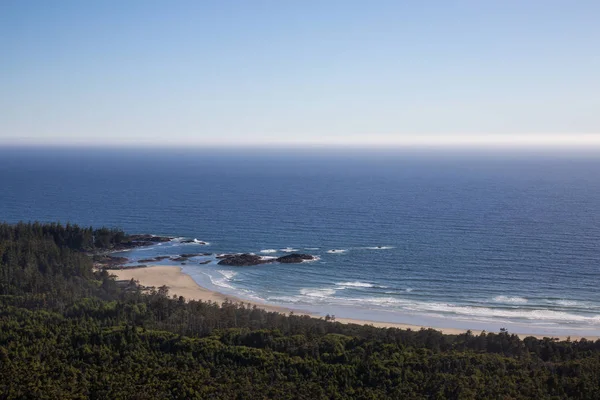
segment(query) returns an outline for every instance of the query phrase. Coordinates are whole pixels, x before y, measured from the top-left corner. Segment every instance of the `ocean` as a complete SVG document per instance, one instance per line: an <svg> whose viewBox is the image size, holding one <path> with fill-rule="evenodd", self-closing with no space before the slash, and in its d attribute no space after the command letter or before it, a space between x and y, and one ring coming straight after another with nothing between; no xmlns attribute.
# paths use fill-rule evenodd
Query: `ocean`
<svg viewBox="0 0 600 400"><path fill-rule="evenodd" d="M176 241L125 253L134 261L151 256L197 252L226 253L249 252L273 257L300 251L318 256L319 260L300 264L271 264L249 267L225 267L217 265L214 257L195 257L182 268L202 286L240 297L339 317L478 330L575 335L600 336L600 156L563 155L369 151L211 150L177 149L64 149L0 148L0 221L67 221L81 225L119 227L130 233L147 233L202 240L209 245L187 244Z"/></svg>

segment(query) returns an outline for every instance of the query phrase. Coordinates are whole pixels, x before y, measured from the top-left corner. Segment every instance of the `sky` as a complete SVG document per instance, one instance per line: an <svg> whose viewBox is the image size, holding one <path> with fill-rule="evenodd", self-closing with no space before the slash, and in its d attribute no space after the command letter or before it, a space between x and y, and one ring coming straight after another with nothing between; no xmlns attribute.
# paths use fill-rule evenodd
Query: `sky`
<svg viewBox="0 0 600 400"><path fill-rule="evenodd" d="M242 1L72 0L1 0L0 5L0 144L49 145L182 146L435 146L600 147L600 1L513 0L463 1L246 0Z"/></svg>

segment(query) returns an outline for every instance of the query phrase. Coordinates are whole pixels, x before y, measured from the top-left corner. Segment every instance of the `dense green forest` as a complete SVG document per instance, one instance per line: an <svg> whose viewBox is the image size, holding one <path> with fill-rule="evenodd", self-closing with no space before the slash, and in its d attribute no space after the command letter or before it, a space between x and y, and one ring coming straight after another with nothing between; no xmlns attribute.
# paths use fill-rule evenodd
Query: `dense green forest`
<svg viewBox="0 0 600 400"><path fill-rule="evenodd" d="M508 332L453 335L444 335L434 330L413 331L346 324L301 316L286 316L241 304L200 302L170 297L164 287L147 294L134 283L117 283L106 270L94 271L90 253L114 248L116 244L128 241L129 236L117 229L96 229L57 224L21 223L16 225L0 224L0 399L288 399L385 399L600 399L600 341L561 341L529 337L522 340Z"/></svg>

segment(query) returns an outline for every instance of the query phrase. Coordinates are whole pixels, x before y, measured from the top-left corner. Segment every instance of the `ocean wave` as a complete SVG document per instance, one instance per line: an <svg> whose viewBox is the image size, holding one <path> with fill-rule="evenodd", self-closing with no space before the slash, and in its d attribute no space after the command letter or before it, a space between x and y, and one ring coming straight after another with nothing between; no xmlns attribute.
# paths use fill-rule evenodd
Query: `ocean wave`
<svg viewBox="0 0 600 400"><path fill-rule="evenodd" d="M347 251L347 249L330 249L332 250L328 250L327 253L332 254L337 254L346 253Z"/></svg>
<svg viewBox="0 0 600 400"><path fill-rule="evenodd" d="M311 259L306 260L302 260L302 263L310 263L318 261L322 260L321 259L321 257L317 256L313 256L313 258Z"/></svg>
<svg viewBox="0 0 600 400"><path fill-rule="evenodd" d="M265 303L267 300L262 297L261 298L258 294L251 290L245 289L240 289L236 288L237 292L242 294L242 297L247 298L258 301Z"/></svg>
<svg viewBox="0 0 600 400"><path fill-rule="evenodd" d="M209 278L212 284L223 288L232 289L237 289L229 283L237 274L237 272L228 270L218 270L216 271L223 276L221 278L215 277L210 274L206 274Z"/></svg>
<svg viewBox="0 0 600 400"><path fill-rule="evenodd" d="M600 314L593 317L545 309L535 309L531 310L515 309L505 309L481 307L464 306L442 303L417 303L406 307L414 311L425 311L449 313L469 317L494 317L518 319L569 322L585 322L595 324L600 324Z"/></svg>
<svg viewBox="0 0 600 400"><path fill-rule="evenodd" d="M213 285L225 288L231 289L235 289L235 287L234 287L227 282L230 281L226 278L216 278L212 277L214 276L208 275L210 280Z"/></svg>
<svg viewBox="0 0 600 400"><path fill-rule="evenodd" d="M509 296L499 295L501 296L497 296L492 299L496 302L514 304L524 304L528 302L526 298L514 296Z"/></svg>
<svg viewBox="0 0 600 400"><path fill-rule="evenodd" d="M438 303L422 302L390 296L386 297L367 297L361 298L335 297L336 288L305 288L300 290L301 296L270 296L267 301L276 301L288 303L294 303L315 304L325 302L332 305L378 307L394 310L421 314L443 316L453 316L457 318L491 321L500 319L510 321L526 320L532 323L550 324L557 323L582 323L594 325L600 325L600 315L582 315L547 309L514 309L468 306L445 303ZM338 290L345 287L337 287Z"/></svg>
<svg viewBox="0 0 600 400"><path fill-rule="evenodd" d="M397 295L403 293L410 293L414 290L411 288L407 288L405 289L387 290L383 292L386 294L393 294ZM385 288L387 289L389 287L383 286L378 286L381 288Z"/></svg>
<svg viewBox="0 0 600 400"><path fill-rule="evenodd" d="M277 257L271 256L260 256L260 259L263 260L267 261L268 260L272 260L277 259Z"/></svg>
<svg viewBox="0 0 600 400"><path fill-rule="evenodd" d="M222 258L228 256L236 255L240 255L243 253L219 253L214 256L217 258ZM249 254L253 254L255 253L251 253Z"/></svg>
<svg viewBox="0 0 600 400"><path fill-rule="evenodd" d="M155 250L155 246L156 247L160 244L155 244L157 245L152 245L145 247L135 248L134 251L137 252L144 251ZM118 250L111 253L117 253L128 252L133 251L130 249L125 249L121 250ZM170 247L174 247L178 245L173 245Z"/></svg>
<svg viewBox="0 0 600 400"><path fill-rule="evenodd" d="M369 283L357 281L353 282L339 282L335 284L339 286L350 287L361 287L370 288L375 287L375 285L370 283Z"/></svg>
<svg viewBox="0 0 600 400"><path fill-rule="evenodd" d="M223 275L226 279L230 280L231 279L239 273L235 271L225 270L219 270L216 272L218 272Z"/></svg>
<svg viewBox="0 0 600 400"><path fill-rule="evenodd" d="M396 248L393 246L372 246L370 247L365 247L365 249L374 250L384 250Z"/></svg>
<svg viewBox="0 0 600 400"><path fill-rule="evenodd" d="M324 289L306 288L302 288L301 290L300 288L300 293L304 296L319 298L323 298L332 296L336 291L336 289L322 288Z"/></svg>
<svg viewBox="0 0 600 400"><path fill-rule="evenodd" d="M279 251L276 249L263 249L265 250L260 250L260 253L269 254L273 253L277 253Z"/></svg>
<svg viewBox="0 0 600 400"><path fill-rule="evenodd" d="M201 245L210 245L210 243L205 241L197 240L199 239L194 238L193 241L193 243Z"/></svg>
<svg viewBox="0 0 600 400"><path fill-rule="evenodd" d="M414 302L390 296L391 297L375 297L353 298L332 298L337 304L344 305L358 306L362 305L375 306L387 306L385 307L394 306L406 306L415 304Z"/></svg>
<svg viewBox="0 0 600 400"><path fill-rule="evenodd" d="M289 253L296 252L299 250L297 249L292 248L290 247L286 247L288 248L281 249L281 251Z"/></svg>
<svg viewBox="0 0 600 400"><path fill-rule="evenodd" d="M546 300L548 303L564 307L573 307L586 308L590 308L589 304L582 302L574 300L560 299L556 300Z"/></svg>
<svg viewBox="0 0 600 400"><path fill-rule="evenodd" d="M380 305L397 305L402 307L403 309L415 312L426 312L452 314L459 316L470 318L506 318L514 320L523 320L553 322L573 323L580 322L592 324L600 324L600 315L589 316L545 309L509 309L466 306L444 303L415 302L406 300L388 297L389 298L372 298L362 299L365 303ZM359 303L361 299L348 299L354 304Z"/></svg>
<svg viewBox="0 0 600 400"><path fill-rule="evenodd" d="M302 300L298 297L290 296L270 296L266 298L266 301L278 302L289 303L297 303L301 301Z"/></svg>
<svg viewBox="0 0 600 400"><path fill-rule="evenodd" d="M579 302L570 300L559 300L555 301L555 304L562 306L572 307L573 306L579 306L580 304Z"/></svg>
<svg viewBox="0 0 600 400"><path fill-rule="evenodd" d="M303 249L307 250L318 250L321 248L317 247L307 247Z"/></svg>

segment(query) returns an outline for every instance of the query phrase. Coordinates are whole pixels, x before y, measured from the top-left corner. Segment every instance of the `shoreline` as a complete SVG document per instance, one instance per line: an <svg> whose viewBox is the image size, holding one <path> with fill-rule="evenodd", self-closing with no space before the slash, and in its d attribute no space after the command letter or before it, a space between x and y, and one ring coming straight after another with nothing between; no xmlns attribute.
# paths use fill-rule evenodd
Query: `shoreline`
<svg viewBox="0 0 600 400"><path fill-rule="evenodd" d="M117 280L123 281L136 280L141 286L158 288L165 285L169 288L169 296L182 296L187 300L197 300L221 303L227 300L233 302L254 305L267 311L288 314L292 312L296 315L305 315L315 318L323 318L323 316L308 312L295 308L272 305L256 301L242 299L235 296L228 295L202 287L194 281L192 277L184 273L180 266L150 265L142 268L129 268L118 270L109 270L110 275L115 275ZM448 328L442 328L431 326L426 326L387 322L373 321L349 318L336 318L336 322L363 325L369 325L381 328L393 328L419 330L423 328L436 330L446 334L455 335L465 333L468 329ZM589 340L596 340L600 337L592 336L566 335L543 335L514 333L522 339L526 337L535 337L539 339L546 337L558 338L560 340L577 340L584 337ZM471 330L475 336L481 331Z"/></svg>

